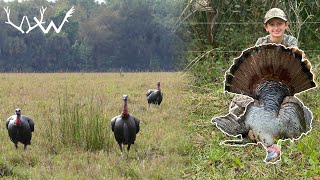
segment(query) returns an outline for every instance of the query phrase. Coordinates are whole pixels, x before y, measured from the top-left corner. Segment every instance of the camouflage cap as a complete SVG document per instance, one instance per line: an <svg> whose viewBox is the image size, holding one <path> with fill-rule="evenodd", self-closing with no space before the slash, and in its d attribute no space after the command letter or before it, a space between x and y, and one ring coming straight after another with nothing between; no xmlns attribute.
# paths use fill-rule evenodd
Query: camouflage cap
<svg viewBox="0 0 320 180"><path fill-rule="evenodd" d="M266 21L268 21L273 18L279 18L285 20L283 21L287 21L287 18L285 14L281 9L277 8L273 8L269 10L265 15L264 20L264 24L268 22Z"/></svg>

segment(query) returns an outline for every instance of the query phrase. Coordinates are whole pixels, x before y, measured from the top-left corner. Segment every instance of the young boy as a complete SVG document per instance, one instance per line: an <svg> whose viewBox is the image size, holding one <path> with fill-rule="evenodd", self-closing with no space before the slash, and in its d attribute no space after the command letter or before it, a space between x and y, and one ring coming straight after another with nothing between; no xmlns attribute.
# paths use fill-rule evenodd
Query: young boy
<svg viewBox="0 0 320 180"><path fill-rule="evenodd" d="M296 38L292 36L288 35L285 34L285 30L288 28L289 24L287 20L287 18L285 14L281 9L277 8L272 8L265 14L264 21L264 28L269 34L268 36L262 37L258 39L255 45L259 45L268 43L272 43L281 44L287 47L298 47L298 42Z"/></svg>

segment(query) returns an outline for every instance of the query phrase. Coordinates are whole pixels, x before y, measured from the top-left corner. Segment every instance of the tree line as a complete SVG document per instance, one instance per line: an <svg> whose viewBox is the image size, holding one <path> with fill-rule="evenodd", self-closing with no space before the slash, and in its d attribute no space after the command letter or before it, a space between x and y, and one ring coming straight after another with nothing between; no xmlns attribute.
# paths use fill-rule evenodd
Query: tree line
<svg viewBox="0 0 320 180"><path fill-rule="evenodd" d="M6 2L0 1L0 72L71 72L82 71L87 72L126 71L158 71L162 70L169 71L176 70L181 62L183 58L182 54L184 46L182 36L177 33L173 33L171 29L174 19L178 16L183 5L179 2L167 0L107 0L103 3L99 4L93 0L58 0L55 2L49 2L45 0L31 0L20 2L16 1L12 2ZM74 5L74 13L63 26L60 33L56 33L53 28L47 33L43 33L38 26L28 33L22 33L11 25L7 24L7 13L4 8L10 9L10 21L16 25L19 26L24 16L28 17L31 26L35 25L34 17L41 18L40 16L42 7L47 8L44 13L43 18L45 22L43 25L45 29L52 20L57 27L61 24L66 14ZM23 31L27 31L29 27L25 18L21 27Z"/></svg>

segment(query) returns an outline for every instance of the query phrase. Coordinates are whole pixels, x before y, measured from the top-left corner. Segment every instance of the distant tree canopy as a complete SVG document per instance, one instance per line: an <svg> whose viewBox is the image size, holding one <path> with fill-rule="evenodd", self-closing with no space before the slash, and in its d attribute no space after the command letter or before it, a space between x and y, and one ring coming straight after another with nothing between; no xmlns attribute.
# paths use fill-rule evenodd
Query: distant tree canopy
<svg viewBox="0 0 320 180"><path fill-rule="evenodd" d="M179 9L182 5L174 1L166 0L161 1L157 0L106 0L106 3L99 4L92 0L57 0L55 3L44 0L31 0L22 2L4 2L0 1L0 72L39 72L92 71L101 72L119 70L117 69L136 71L175 70L180 62L183 49L183 42L177 33L172 33L171 28L174 21L181 11ZM40 10L42 6L47 8L44 14L45 29L52 20L58 28L68 10L73 6L75 10L72 17L68 18L69 22L65 23L60 33L56 33L52 28L49 33L44 34L38 26L28 33L22 33L10 25L5 23L7 20L7 14L3 7L9 7L10 11L10 19L15 25L19 26L23 16L27 16L31 26L35 24L33 17L40 19ZM29 28L25 18L22 28L25 32Z"/></svg>

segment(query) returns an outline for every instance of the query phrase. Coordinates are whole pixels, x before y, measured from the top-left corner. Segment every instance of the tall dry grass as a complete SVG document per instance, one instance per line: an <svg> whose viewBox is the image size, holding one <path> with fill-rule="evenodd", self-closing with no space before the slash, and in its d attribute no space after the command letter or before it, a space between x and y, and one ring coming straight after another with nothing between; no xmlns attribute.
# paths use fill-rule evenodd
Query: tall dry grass
<svg viewBox="0 0 320 180"><path fill-rule="evenodd" d="M128 179L177 179L181 177L189 163L189 153L192 147L186 121L187 111L185 105L187 77L182 77L177 73L67 73L45 74L0 74L0 96L2 127L0 131L0 177L10 179L14 178L19 179ZM131 114L141 119L141 129L127 159L120 159L120 151L110 128L110 122L111 118L121 113L122 107L122 94L129 94L128 108ZM35 123L35 130L33 134L32 143L25 152L21 146L16 150L9 139L5 126L5 122L18 106L22 109L22 113L34 119ZM144 93L150 88L156 88L156 81L161 81L164 96L164 100L160 107L152 105L149 109Z"/></svg>

